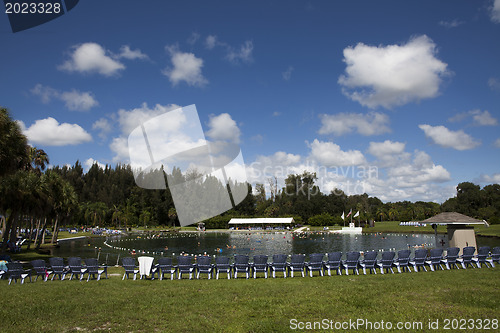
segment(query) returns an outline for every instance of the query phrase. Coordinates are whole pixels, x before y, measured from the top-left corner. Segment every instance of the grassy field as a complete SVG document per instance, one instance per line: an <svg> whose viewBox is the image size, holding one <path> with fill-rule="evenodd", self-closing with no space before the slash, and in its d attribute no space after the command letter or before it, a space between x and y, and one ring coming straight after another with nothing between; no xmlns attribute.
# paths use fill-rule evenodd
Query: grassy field
<svg viewBox="0 0 500 333"><path fill-rule="evenodd" d="M54 281L7 285L7 281L1 280L0 320L2 332L65 332L88 331L141 332L291 332L290 321L312 322L325 320L337 322L355 321L359 318L372 322L391 322L394 326L399 322L422 322L422 329L397 330L395 326L393 331L429 331L429 321L438 322L442 332L445 319L499 319L500 299L500 267L491 268L395 274L358 276L305 277L247 280L157 280L121 280L122 268L111 268L110 273L117 274L106 280L85 282L73 281Z"/></svg>

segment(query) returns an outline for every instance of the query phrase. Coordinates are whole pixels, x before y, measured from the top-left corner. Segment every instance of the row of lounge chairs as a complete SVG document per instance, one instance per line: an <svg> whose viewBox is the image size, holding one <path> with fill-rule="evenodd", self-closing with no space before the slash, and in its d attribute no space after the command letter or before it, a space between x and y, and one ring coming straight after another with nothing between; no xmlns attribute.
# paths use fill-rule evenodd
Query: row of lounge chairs
<svg viewBox="0 0 500 333"><path fill-rule="evenodd" d="M2 273L0 271L0 276L5 275L11 285L12 279L17 283L18 278L23 285L25 278L29 278L30 282L32 282L32 276L35 276L35 282L40 275L45 282L52 275L51 281L57 276L60 280L64 280L66 275L70 275L69 280L75 277L81 281L87 273L87 282L92 278L100 280L101 274L104 273L107 279L107 266L99 266L97 259L93 258L85 259L85 263L83 266L81 258L77 257L69 257L66 266L63 258L57 257L53 258L49 258L49 266L46 266L46 262L40 259L31 261L32 269L25 270L20 262L11 262L7 263L7 271Z"/></svg>
<svg viewBox="0 0 500 333"><path fill-rule="evenodd" d="M234 263L230 264L230 258L223 256L216 257L213 264L211 256L198 256L194 264L192 256L177 256L177 265L173 265L173 259L168 257L159 258L157 264L153 264L153 257L138 257L140 265L147 259L148 270L147 274L140 271L136 265L136 260L130 257L121 259L125 272L122 279L129 278L132 273L135 281L137 274L141 274L141 278L151 273L152 279L156 276L161 280L169 273L171 281L177 273L177 279L182 279L183 275L192 279L194 275L199 279L201 274L207 274L208 279L212 278L214 273L217 280L220 273L226 273L228 279L243 275L248 279L252 274L255 279L258 273L263 273L266 279L270 272L275 279L277 273L282 273L283 277L294 277L294 273L304 275L308 273L312 277L315 270L322 276L327 273L330 277L332 271L340 275L344 272L348 275L350 270L357 275L362 268L364 275L368 272L376 274L378 268L382 274L390 272L394 273L393 268L397 268L399 273L413 270L417 273L420 269L427 271L426 266L432 270L458 268L460 264L465 270L468 266L480 268L483 264L494 268L494 263L500 261L500 247L495 247L490 254L490 247L481 247L475 257L475 247L464 247L462 256L459 256L460 249L456 247L447 249L445 257L442 249L431 249L429 254L427 249L416 249L412 259L410 250L400 250L397 254L393 251L383 252L380 260L378 260L378 252L372 251L364 253L363 259L360 261L361 253L354 251L346 253L346 259L342 261L342 252L334 252L326 254L327 260L323 261L325 255L321 253L311 254L307 263L304 254L293 254L288 263L288 256L283 254L273 255L271 264L267 255L257 255L253 257L253 262L249 262L249 255L234 255Z"/></svg>

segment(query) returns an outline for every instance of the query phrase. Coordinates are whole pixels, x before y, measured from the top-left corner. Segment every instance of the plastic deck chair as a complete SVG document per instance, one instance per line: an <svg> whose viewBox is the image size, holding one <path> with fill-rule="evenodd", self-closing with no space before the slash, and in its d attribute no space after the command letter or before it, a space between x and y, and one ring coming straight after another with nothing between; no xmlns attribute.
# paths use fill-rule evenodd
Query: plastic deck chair
<svg viewBox="0 0 500 333"><path fill-rule="evenodd" d="M480 247L478 251L477 257L472 259L476 264L478 268L481 268L481 264L485 264L486 267L488 267L488 263L490 263L492 268L493 266L489 260L487 260L488 255L489 257L490 251L490 247L486 246L482 247Z"/></svg>
<svg viewBox="0 0 500 333"><path fill-rule="evenodd" d="M461 263L462 267L466 270L467 266L472 266L470 267L475 268L472 263L473 258L476 251L475 247L469 246L468 247L464 247L463 250L461 258L457 258L457 262Z"/></svg>
<svg viewBox="0 0 500 333"><path fill-rule="evenodd" d="M53 281L56 276L57 275L61 281L64 280L67 270L64 265L64 261L63 258L57 257L52 257L54 258L49 258L49 262L53 273L52 279Z"/></svg>
<svg viewBox="0 0 500 333"><path fill-rule="evenodd" d="M335 270L337 273L337 275L341 275L342 261L341 262L342 252L332 252L327 254L327 260L324 264L324 270L327 270L329 276L331 276L331 270Z"/></svg>
<svg viewBox="0 0 500 333"><path fill-rule="evenodd" d="M291 256L291 260L288 265L288 269L291 277L293 278L294 276L294 272L300 272L302 276L303 277L304 277L305 259L305 255L303 254L294 254Z"/></svg>
<svg viewBox="0 0 500 333"><path fill-rule="evenodd" d="M487 259L487 261L492 265L490 266L495 267L495 262L498 263L500 263L500 247L494 247L491 252L491 259Z"/></svg>
<svg viewBox="0 0 500 333"><path fill-rule="evenodd" d="M273 255L273 262L268 266L271 270L274 279L276 276L276 272L283 272L283 277L286 278L287 260L287 255L283 254L277 254Z"/></svg>
<svg viewBox="0 0 500 333"><path fill-rule="evenodd" d="M16 284L18 279L22 280L21 281L21 284L23 284L26 277L29 277L30 281L31 282L32 282L31 277L31 270L24 270L22 264L17 262L10 262L6 264L7 266L7 276L9 281L9 285L11 284L12 280L14 280Z"/></svg>
<svg viewBox="0 0 500 333"><path fill-rule="evenodd" d="M48 277L52 272L47 269L45 261L41 259L37 259L39 260L35 260L31 261L31 265L32 265L36 275L35 282L36 282L39 276L42 276L42 279L46 282Z"/></svg>
<svg viewBox="0 0 500 333"><path fill-rule="evenodd" d="M218 256L220 257L216 257L215 264L216 279L220 278L219 277L219 273L222 272L226 272L227 274L227 278L230 279L231 277L231 266L229 262L229 258L225 256Z"/></svg>
<svg viewBox="0 0 500 333"><path fill-rule="evenodd" d="M97 281L99 281L102 274L106 272L107 272L107 267L99 267L98 260L95 258L89 258L84 260L87 268L87 273L88 275L87 282L89 281L91 276L95 279L97 274Z"/></svg>
<svg viewBox="0 0 500 333"><path fill-rule="evenodd" d="M201 256L197 258L196 271L197 269L197 279L201 278L200 277L200 274L206 274L208 275L208 279L211 279L213 267L211 263L211 257L209 256Z"/></svg>
<svg viewBox="0 0 500 333"><path fill-rule="evenodd" d="M457 266L457 261L460 249L457 247L447 248L447 253L445 257L443 258L442 262L446 267L449 271L453 266L459 269L458 264Z"/></svg>
<svg viewBox="0 0 500 333"><path fill-rule="evenodd" d="M246 255L235 255L234 259L234 263L233 267L234 271L234 278L238 278L237 277L238 272L244 272L246 275L247 280L249 277L250 270L249 257Z"/></svg>
<svg viewBox="0 0 500 333"><path fill-rule="evenodd" d="M157 270L158 275L160 280L163 280L164 275L166 274L170 274L170 279L173 280L174 275L176 271L176 269L173 265L172 260L172 258L168 257L163 257L158 259Z"/></svg>
<svg viewBox="0 0 500 333"><path fill-rule="evenodd" d="M68 260L69 272L71 273L70 276L69 280L72 280L73 276L76 276L81 281L85 273L86 274L87 273L87 269L82 267L82 261L80 257L69 257Z"/></svg>
<svg viewBox="0 0 500 333"><path fill-rule="evenodd" d="M444 269L441 264L443 259L442 255L443 253L443 249L441 248L430 249L430 255L429 259L424 262L430 267L431 271L436 271L439 267L442 271Z"/></svg>
<svg viewBox="0 0 500 333"><path fill-rule="evenodd" d="M257 276L257 273L262 272L263 272L266 279L267 279L268 275L268 256L266 255L255 255L253 259L253 262L251 266L251 270L253 271L253 276L254 280Z"/></svg>
<svg viewBox="0 0 500 333"><path fill-rule="evenodd" d="M349 269L352 269L355 274L359 275L359 271L358 271L360 252L358 251L351 251L346 254L346 259L343 263L344 270L345 270L347 276L349 273Z"/></svg>
<svg viewBox="0 0 500 333"><path fill-rule="evenodd" d="M313 277L313 271L319 271L320 275L323 276L323 260L324 254L322 253L314 253L309 255L309 260L310 261L305 264L306 269L306 273L308 270L310 277Z"/></svg>
<svg viewBox="0 0 500 333"><path fill-rule="evenodd" d="M195 267L193 263L192 262L192 256L178 256L177 261L178 265L177 266L178 279L182 279L182 274L189 274L189 279L192 279L192 277Z"/></svg>
<svg viewBox="0 0 500 333"><path fill-rule="evenodd" d="M384 275L384 269L386 273L390 270L394 275L394 272L392 268L394 266L394 262L395 252L392 251L382 252L382 258L378 264L379 267L382 275L383 273Z"/></svg>
<svg viewBox="0 0 500 333"><path fill-rule="evenodd" d="M413 266L415 272L418 272L422 267L426 272L427 270L425 267L425 263L427 256L427 250L425 249L416 249L414 253L414 257L412 261L408 262Z"/></svg>
<svg viewBox="0 0 500 333"><path fill-rule="evenodd" d="M378 252L374 251L369 251L364 254L363 262L362 260L359 264L359 266L363 268L363 272L366 276L366 269L369 269L371 275L372 272L376 274L377 260L377 258Z"/></svg>
<svg viewBox="0 0 500 333"><path fill-rule="evenodd" d="M407 270L411 272L411 271L409 267L409 263L411 251L409 250L402 250L398 251L398 257L394 264L397 268L399 273L401 273Z"/></svg>
<svg viewBox="0 0 500 333"><path fill-rule="evenodd" d="M123 276L121 280L124 280L126 276L128 280L130 274L133 274L133 280L136 280L136 276L139 272L138 268L137 270L136 262L135 258L129 257L124 257L126 258L122 258L122 267L123 267L125 271Z"/></svg>

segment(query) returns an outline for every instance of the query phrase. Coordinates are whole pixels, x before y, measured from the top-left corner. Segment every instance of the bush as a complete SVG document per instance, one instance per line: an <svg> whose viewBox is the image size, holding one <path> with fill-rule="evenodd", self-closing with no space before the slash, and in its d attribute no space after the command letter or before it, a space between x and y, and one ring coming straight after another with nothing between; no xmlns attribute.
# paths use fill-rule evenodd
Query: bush
<svg viewBox="0 0 500 333"><path fill-rule="evenodd" d="M321 214L313 216L308 219L308 223L312 226L330 226L334 225L335 221L334 217L330 215L331 214L325 212Z"/></svg>

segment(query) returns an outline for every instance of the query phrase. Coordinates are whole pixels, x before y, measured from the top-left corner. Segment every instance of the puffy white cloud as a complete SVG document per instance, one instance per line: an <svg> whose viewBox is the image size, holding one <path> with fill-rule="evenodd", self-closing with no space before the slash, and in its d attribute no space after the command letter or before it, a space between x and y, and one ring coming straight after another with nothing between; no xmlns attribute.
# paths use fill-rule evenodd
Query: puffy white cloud
<svg viewBox="0 0 500 333"><path fill-rule="evenodd" d="M223 113L217 116L211 115L208 123L209 129L206 134L211 138L216 141L222 140L223 141L229 141L235 143L239 143L240 139L241 132L236 123L231 117L228 113Z"/></svg>
<svg viewBox="0 0 500 333"><path fill-rule="evenodd" d="M62 123L61 124L55 119L51 117L35 121L34 124L27 128L23 125L24 131L23 129L24 134L28 137L29 141L38 144L49 146L56 146L75 145L92 141L92 136L83 129L83 128L76 124Z"/></svg>
<svg viewBox="0 0 500 333"><path fill-rule="evenodd" d="M495 23L500 23L500 0L494 0L493 4L491 8L491 20Z"/></svg>
<svg viewBox="0 0 500 333"><path fill-rule="evenodd" d="M205 41L205 45L207 49L214 49L217 44L217 36L213 35L210 35L206 37Z"/></svg>
<svg viewBox="0 0 500 333"><path fill-rule="evenodd" d="M285 81L289 81L291 78L292 73L294 69L294 67L293 66L289 66L286 71L285 70L282 74L282 76Z"/></svg>
<svg viewBox="0 0 500 333"><path fill-rule="evenodd" d="M95 164L97 164L100 168L104 169L106 166L106 164L104 164L92 158L89 158L83 162L84 169L87 171Z"/></svg>
<svg viewBox="0 0 500 333"><path fill-rule="evenodd" d="M241 62L245 63L249 63L253 61L252 53L253 51L253 42L251 41L245 41L245 43L241 45L239 49L235 49L231 47L228 47L228 49L226 57L229 61L235 64L237 64Z"/></svg>
<svg viewBox="0 0 500 333"><path fill-rule="evenodd" d="M452 148L458 150L467 150L472 149L482 144L466 133L462 130L456 131L452 131L447 128L443 126L432 126L427 124L423 124L418 127L423 130L426 136L431 139L434 143L446 148Z"/></svg>
<svg viewBox="0 0 500 333"><path fill-rule="evenodd" d="M472 117L474 125L483 126L494 126L498 125L498 120L491 115L488 110L482 111L478 109L470 110L471 111L459 113L449 119L450 122L458 122L463 120L469 117Z"/></svg>
<svg viewBox="0 0 500 333"><path fill-rule="evenodd" d="M140 59L144 60L150 58L139 49L131 50L130 46L128 45L122 45L120 49L120 53L115 57L120 58L124 58L130 60Z"/></svg>
<svg viewBox="0 0 500 333"><path fill-rule="evenodd" d="M172 67L168 67L161 72L168 77L170 81L174 86L183 81L192 86L203 86L208 84L208 80L202 75L203 60L201 58L197 58L193 53L183 52L179 51L177 46L167 46L166 49L171 57Z"/></svg>
<svg viewBox="0 0 500 333"><path fill-rule="evenodd" d="M63 101L69 110L86 111L99 104L91 92L81 92L74 89L71 91L62 92L50 87L37 84L31 91L32 94L40 97L41 101L44 103L48 103L54 98Z"/></svg>
<svg viewBox="0 0 500 333"><path fill-rule="evenodd" d="M395 142L388 140L382 142L370 142L368 152L372 155L376 157L382 166L392 166L399 162L402 158L407 158L407 153L404 153L405 147L405 143L399 142Z"/></svg>
<svg viewBox="0 0 500 333"><path fill-rule="evenodd" d="M486 174L481 175L480 180L482 183L495 184L500 184L500 173L494 173L496 174L488 175L484 175Z"/></svg>
<svg viewBox="0 0 500 333"><path fill-rule="evenodd" d="M343 93L353 100L358 102L362 105L372 108L380 106L388 108L427 98L431 98L438 95L442 76L447 74L447 64L436 58L436 44L428 37L424 35L412 38L404 45L369 46L359 42L356 46L344 49L344 61L347 66L344 74L339 77L338 82L343 88Z"/></svg>
<svg viewBox="0 0 500 333"><path fill-rule="evenodd" d="M376 135L390 132L389 123L389 117L385 114L375 112L371 112L367 114L357 113L342 113L331 115L324 114L320 116L322 125L319 131L320 134L332 134L338 136L350 133L354 131L364 136Z"/></svg>
<svg viewBox="0 0 500 333"><path fill-rule="evenodd" d="M94 122L92 126L93 131L94 130L99 131L99 134L98 134L101 139L105 140L107 136L111 131L112 127L108 119L104 118L100 118L100 119Z"/></svg>
<svg viewBox="0 0 500 333"><path fill-rule="evenodd" d="M342 151L339 145L335 144L332 142L323 142L316 139L310 144L311 151L310 155L312 159L318 162L318 163L327 167L340 167L347 166L360 165L366 163L365 159L362 153L358 150L354 150Z"/></svg>
<svg viewBox="0 0 500 333"><path fill-rule="evenodd" d="M100 45L96 43L82 43L84 44L77 45L73 47L73 51L68 60L58 67L59 69L71 72L90 73L96 72L103 75L108 76L116 75L121 70L125 69L125 66L120 62L112 58L106 50Z"/></svg>

